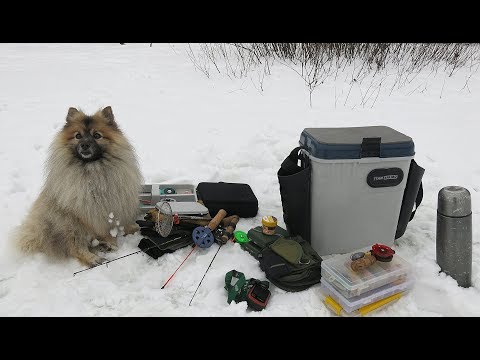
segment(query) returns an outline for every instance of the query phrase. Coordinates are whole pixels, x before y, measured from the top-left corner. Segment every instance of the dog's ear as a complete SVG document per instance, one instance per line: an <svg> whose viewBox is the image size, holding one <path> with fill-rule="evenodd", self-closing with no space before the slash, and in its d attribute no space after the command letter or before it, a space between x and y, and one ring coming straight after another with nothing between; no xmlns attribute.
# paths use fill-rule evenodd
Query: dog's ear
<svg viewBox="0 0 480 360"><path fill-rule="evenodd" d="M69 107L67 115L66 120L67 123L71 121L75 115L79 113L79 112L80 111L73 107Z"/></svg>
<svg viewBox="0 0 480 360"><path fill-rule="evenodd" d="M112 126L113 128L117 128L117 124L116 124L113 112L111 106L106 106L101 112L102 114L107 120L108 125Z"/></svg>

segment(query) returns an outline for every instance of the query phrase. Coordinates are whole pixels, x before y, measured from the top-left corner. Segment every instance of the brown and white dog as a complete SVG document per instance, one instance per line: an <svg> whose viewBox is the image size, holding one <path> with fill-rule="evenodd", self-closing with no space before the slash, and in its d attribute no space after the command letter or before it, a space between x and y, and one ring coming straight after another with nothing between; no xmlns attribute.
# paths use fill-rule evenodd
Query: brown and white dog
<svg viewBox="0 0 480 360"><path fill-rule="evenodd" d="M41 252L56 258L75 257L87 266L94 266L101 263L105 260L93 252L92 239L98 239L100 248L108 250L116 249L116 229L123 227L126 233L133 232L139 228L135 223L138 212L138 193L143 182L134 150L117 125L111 107L109 106L89 116L74 108L69 109L64 126L54 139L49 149L49 155L46 166L46 180L39 196L32 206L26 218L16 231L16 244L26 253Z"/></svg>

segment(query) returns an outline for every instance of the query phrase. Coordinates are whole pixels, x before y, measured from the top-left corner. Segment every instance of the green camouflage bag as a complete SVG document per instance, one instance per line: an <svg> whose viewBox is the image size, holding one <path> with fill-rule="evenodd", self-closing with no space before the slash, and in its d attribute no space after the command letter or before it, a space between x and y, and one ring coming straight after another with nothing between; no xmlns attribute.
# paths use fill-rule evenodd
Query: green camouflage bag
<svg viewBox="0 0 480 360"><path fill-rule="evenodd" d="M291 237L286 230L277 226L275 235L269 235L263 234L261 225L249 230L247 235L250 241L241 244L242 248L247 251L259 261L261 269L264 271L268 280L278 287L286 291L293 292L305 290L311 286L320 282L321 276L321 258L305 239L299 235Z"/></svg>
<svg viewBox="0 0 480 360"><path fill-rule="evenodd" d="M265 273L268 280L278 287L286 291L293 292L305 290L311 286L320 282L321 276L321 264L322 260L308 242L298 235L297 236L280 238L262 250L259 259L261 268Z"/></svg>
<svg viewBox="0 0 480 360"><path fill-rule="evenodd" d="M243 249L247 251L254 257L258 259L262 250L269 245L275 241L279 238L288 236L288 232L286 230L279 226L276 227L276 233L273 235L267 235L262 232L262 226L258 226L253 228L248 231L247 235L250 241L239 244Z"/></svg>

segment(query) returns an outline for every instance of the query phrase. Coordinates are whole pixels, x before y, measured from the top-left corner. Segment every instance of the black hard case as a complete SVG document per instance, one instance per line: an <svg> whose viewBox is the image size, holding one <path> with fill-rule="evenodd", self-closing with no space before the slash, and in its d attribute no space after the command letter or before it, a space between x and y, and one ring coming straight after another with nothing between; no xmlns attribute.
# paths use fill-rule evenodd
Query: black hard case
<svg viewBox="0 0 480 360"><path fill-rule="evenodd" d="M215 183L211 182L200 182L196 188L198 200L202 200L203 204L207 207L211 216L215 216L220 209L224 209L227 213L227 216L234 215L245 218L257 216L258 210L258 201L250 186L248 184L219 182Z"/></svg>

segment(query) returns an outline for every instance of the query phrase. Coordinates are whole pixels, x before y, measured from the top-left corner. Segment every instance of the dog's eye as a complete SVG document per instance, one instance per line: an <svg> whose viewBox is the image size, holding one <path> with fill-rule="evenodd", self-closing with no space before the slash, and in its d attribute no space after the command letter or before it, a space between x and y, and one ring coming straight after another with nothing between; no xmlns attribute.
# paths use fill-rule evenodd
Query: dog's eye
<svg viewBox="0 0 480 360"><path fill-rule="evenodd" d="M97 132L95 134L94 132L94 137L95 139L99 139L103 136L99 133Z"/></svg>
<svg viewBox="0 0 480 360"><path fill-rule="evenodd" d="M76 133L75 138L77 139L81 139L82 137L83 136L79 133Z"/></svg>

